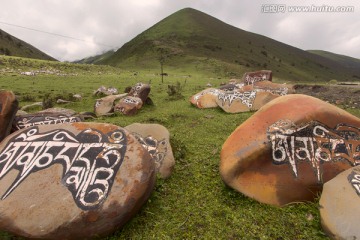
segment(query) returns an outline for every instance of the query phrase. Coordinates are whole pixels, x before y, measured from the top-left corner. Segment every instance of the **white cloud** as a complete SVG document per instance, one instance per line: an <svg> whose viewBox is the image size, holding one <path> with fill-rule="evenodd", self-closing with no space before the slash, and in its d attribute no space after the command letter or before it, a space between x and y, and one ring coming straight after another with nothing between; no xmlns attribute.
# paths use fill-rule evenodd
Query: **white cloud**
<svg viewBox="0 0 360 240"><path fill-rule="evenodd" d="M234 0L184 0L180 1L166 0L119 0L115 1L93 0L2 0L0 12L0 22L4 22L80 39L76 40L7 25L0 23L0 28L60 60L74 60L97 54L110 49L110 46L120 47L131 39L167 16L185 7L191 7L204 12L236 27L273 38L279 41L304 49L318 49L327 50L360 58L359 38L360 34L360 2L353 0L343 0L340 5L355 6L355 13L261 13L262 4L270 4L303 5L320 5L325 4L335 6L339 6L341 2L333 0L274 0L270 1L264 0L256 0L249 2Z"/></svg>

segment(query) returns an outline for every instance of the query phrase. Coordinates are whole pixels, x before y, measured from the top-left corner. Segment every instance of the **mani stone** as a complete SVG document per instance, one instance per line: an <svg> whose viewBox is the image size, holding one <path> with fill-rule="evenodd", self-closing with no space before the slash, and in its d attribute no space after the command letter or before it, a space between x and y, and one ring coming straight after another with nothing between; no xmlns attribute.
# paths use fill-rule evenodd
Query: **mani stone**
<svg viewBox="0 0 360 240"><path fill-rule="evenodd" d="M2 141L6 136L10 134L12 126L12 123L18 109L18 102L13 92L10 91L0 90L0 141Z"/></svg>
<svg viewBox="0 0 360 240"><path fill-rule="evenodd" d="M224 92L220 93L217 98L216 102L225 112L230 113L236 113L252 111L260 109L264 105L276 98L280 96L269 92L259 92L254 90L250 91L246 91L234 90L236 91Z"/></svg>
<svg viewBox="0 0 360 240"><path fill-rule="evenodd" d="M112 114L114 110L114 102L126 96L128 94L124 93L126 94L113 95L107 96L100 99L97 99L95 104L94 107L94 111L97 116L103 116Z"/></svg>
<svg viewBox="0 0 360 240"><path fill-rule="evenodd" d="M147 99L149 95L151 89L149 84L139 83L138 83L133 86L128 94L128 96L135 97L141 98L142 102L146 102Z"/></svg>
<svg viewBox="0 0 360 240"><path fill-rule="evenodd" d="M359 135L360 119L337 107L313 97L297 94L292 94L276 98L264 106L239 126L235 130L224 143L221 151L220 172L222 179L227 185L244 194L260 202L280 206L294 202L313 200L322 189L323 183L327 182L343 171L360 163L359 158Z"/></svg>
<svg viewBox="0 0 360 240"><path fill-rule="evenodd" d="M141 99L137 97L133 97L127 96L119 100L119 103L116 104L114 108L114 111L123 113L125 115L135 115L141 107L142 107L143 103Z"/></svg>
<svg viewBox="0 0 360 240"><path fill-rule="evenodd" d="M223 92L223 91L218 89L212 88L208 88L192 96L189 101L190 101L190 103L199 108L214 108L218 106L216 99L219 94Z"/></svg>
<svg viewBox="0 0 360 240"><path fill-rule="evenodd" d="M83 121L80 117L73 115L68 115L61 113L54 113L48 112L50 113L45 113L23 114L25 115L16 116L14 120L13 121L13 131L20 130L18 129L26 128L39 125L58 124L66 123L81 122Z"/></svg>
<svg viewBox="0 0 360 240"><path fill-rule="evenodd" d="M324 184L324 186L319 203L320 207L321 224L326 233L333 239L360 239L359 217L360 215L360 167L356 166L341 173L331 180Z"/></svg>
<svg viewBox="0 0 360 240"><path fill-rule="evenodd" d="M20 130L7 137L0 145L0 231L5 231L18 236L37 239L87 239L105 236L120 228L136 214L149 197L153 189L156 177L155 166L148 151L138 142L134 136L124 129L117 126L103 123L74 123L70 124L48 125L37 126Z"/></svg>
<svg viewBox="0 0 360 240"><path fill-rule="evenodd" d="M170 134L168 130L164 126L157 124L145 124L135 123L125 127L125 129L132 133L138 140L149 152L153 159L155 163L156 172L164 179L169 178L173 170L175 164L175 160L173 154L170 142Z"/></svg>
<svg viewBox="0 0 360 240"><path fill-rule="evenodd" d="M244 73L242 79L245 85L251 85L256 82L268 80L266 81L272 81L272 71L268 70L259 70L261 71L252 72L248 72Z"/></svg>

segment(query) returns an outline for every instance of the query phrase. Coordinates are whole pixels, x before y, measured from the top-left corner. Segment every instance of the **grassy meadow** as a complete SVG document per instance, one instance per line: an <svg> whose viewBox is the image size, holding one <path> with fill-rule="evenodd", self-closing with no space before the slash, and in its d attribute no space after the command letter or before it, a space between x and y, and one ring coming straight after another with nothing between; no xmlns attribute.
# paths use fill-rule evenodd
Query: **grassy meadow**
<svg viewBox="0 0 360 240"><path fill-rule="evenodd" d="M139 82L152 83L150 96L155 105L146 105L134 116L125 116L118 114L108 117L101 117L92 121L109 123L124 127L132 123L160 123L171 132L171 141L176 161L175 169L171 177L166 180L158 179L154 190L149 200L132 220L112 235L102 239L114 240L121 239L328 239L321 228L318 202L299 203L280 208L259 203L224 185L220 177L218 169L222 144L233 131L254 113L228 114L219 109L198 109L190 105L188 98L203 89L209 83L216 87L222 82L226 82L230 79L207 72L197 72L193 70L165 69L169 76L165 76L163 82L158 74L160 69L132 71L104 66L79 65L4 57L0 57L0 89L12 90L18 97L21 106L42 100L46 97L55 99L60 98L65 99L70 95L80 93L83 97L82 101L60 105L54 102L54 106L73 109L78 112L92 112L96 98L92 92L102 85L117 87L121 93L127 87ZM183 98L173 99L167 95L167 85L176 85L179 81ZM24 76L19 72L45 68L58 71L58 75L54 74L39 73L35 76ZM17 239L5 233L0 233L0 238L6 240ZM348 110L359 117L360 111L355 109Z"/></svg>

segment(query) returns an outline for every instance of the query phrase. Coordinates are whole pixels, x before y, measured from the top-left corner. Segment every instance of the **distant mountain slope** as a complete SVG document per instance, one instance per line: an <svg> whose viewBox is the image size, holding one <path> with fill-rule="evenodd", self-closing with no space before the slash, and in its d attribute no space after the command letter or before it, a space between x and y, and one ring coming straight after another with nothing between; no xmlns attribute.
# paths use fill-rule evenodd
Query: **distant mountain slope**
<svg viewBox="0 0 360 240"><path fill-rule="evenodd" d="M113 50L111 50L104 53L98 55L85 58L80 60L74 61L74 63L89 64L96 64L100 61L105 61L103 60L113 55L116 52Z"/></svg>
<svg viewBox="0 0 360 240"><path fill-rule="evenodd" d="M337 54L331 52L320 50L307 50L308 52L319 55L326 58L330 59L337 62L341 64L345 67L355 69L360 69L360 59L353 58L348 56Z"/></svg>
<svg viewBox="0 0 360 240"><path fill-rule="evenodd" d="M44 53L38 49L27 43L15 37L0 29L0 54L2 55L13 56L29 58L47 60L57 60Z"/></svg>
<svg viewBox="0 0 360 240"><path fill-rule="evenodd" d="M337 79L343 81L352 81L357 80L355 76L360 76L360 69L347 68L338 59L334 59L302 50L261 35L245 31L225 23L207 14L190 8L186 8L174 13L140 34L124 45L112 55L98 61L97 63L123 67L152 68L157 67L162 63L167 67L188 69L190 67L195 70L240 77L244 72L262 69L269 69L273 71L274 76L291 81L327 81L331 79Z"/></svg>

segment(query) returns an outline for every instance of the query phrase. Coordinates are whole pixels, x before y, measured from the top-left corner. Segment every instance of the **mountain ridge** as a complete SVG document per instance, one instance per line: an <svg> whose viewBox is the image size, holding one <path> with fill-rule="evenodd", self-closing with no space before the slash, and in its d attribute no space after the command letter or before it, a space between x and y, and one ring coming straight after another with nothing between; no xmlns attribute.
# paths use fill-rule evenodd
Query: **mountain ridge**
<svg viewBox="0 0 360 240"><path fill-rule="evenodd" d="M30 58L38 59L43 60L57 60L38 49L22 40L19 39L4 31L0 29L0 54L10 56L12 56Z"/></svg>
<svg viewBox="0 0 360 240"><path fill-rule="evenodd" d="M191 66L193 70L210 71L214 74L223 74L231 76L241 76L244 72L262 69L269 69L273 71L275 76L292 81L326 81L332 79L338 79L342 81L353 81L357 80L355 76L360 76L360 69L350 68L340 63L336 59L305 51L262 35L257 34L237 28L207 14L191 8L186 8L178 11L165 18L144 31L128 42L111 55L98 61L97 64L104 64L121 67L153 68L162 65L168 67L177 68Z"/></svg>

